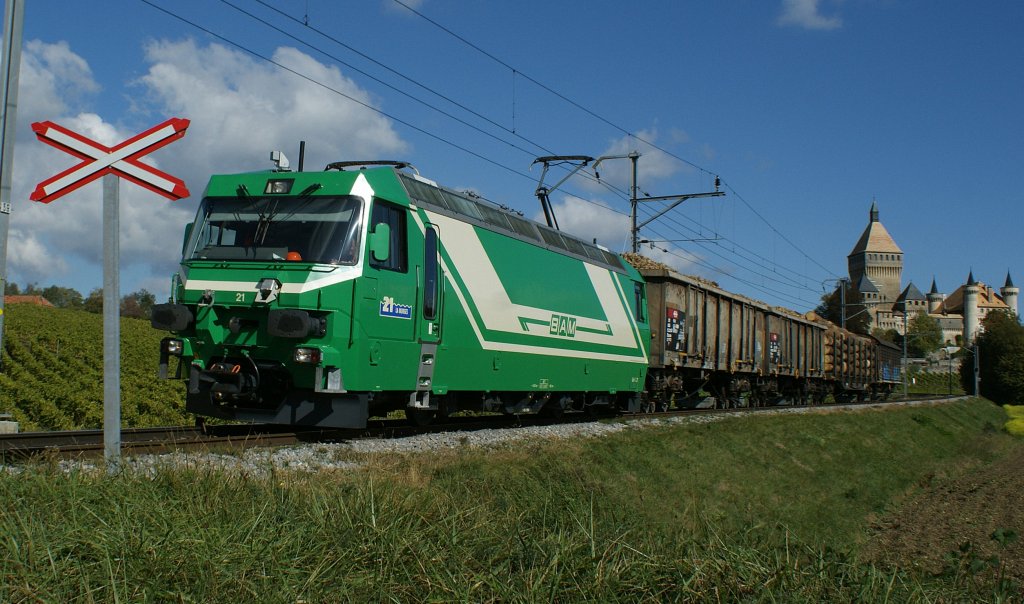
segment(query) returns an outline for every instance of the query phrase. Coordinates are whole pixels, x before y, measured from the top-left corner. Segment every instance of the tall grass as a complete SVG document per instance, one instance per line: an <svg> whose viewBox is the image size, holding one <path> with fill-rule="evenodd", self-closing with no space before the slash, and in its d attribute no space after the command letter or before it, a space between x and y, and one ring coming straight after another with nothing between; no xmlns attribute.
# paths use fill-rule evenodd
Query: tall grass
<svg viewBox="0 0 1024 604"><path fill-rule="evenodd" d="M310 474L283 472L247 476L203 469L160 470L153 477L64 472L43 465L0 477L0 570L0 602L159 601L185 602L490 601L513 602L564 601L960 601L994 598L994 586L955 583L861 563L856 552L870 517L908 492L925 476L962 471L1008 452L1020 442L988 427L1003 411L989 403L975 402L911 410L757 418L628 432L599 440L541 442L495 449L411 455L352 456L364 470Z"/></svg>

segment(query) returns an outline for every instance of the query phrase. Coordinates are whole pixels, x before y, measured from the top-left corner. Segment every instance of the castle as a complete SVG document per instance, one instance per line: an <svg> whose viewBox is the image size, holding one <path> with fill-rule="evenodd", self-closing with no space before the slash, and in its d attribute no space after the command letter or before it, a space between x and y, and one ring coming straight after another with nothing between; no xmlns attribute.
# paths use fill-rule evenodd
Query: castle
<svg viewBox="0 0 1024 604"><path fill-rule="evenodd" d="M912 282L902 289L903 252L879 220L877 204L872 201L869 223L848 257L848 267L850 279L857 296L855 303L862 305L871 318L870 328L884 330L893 329L902 335L905 325L914 314L925 312L937 320L943 332L943 339L946 345L969 345L976 338L981 326L981 322L988 313L999 310L1018 313L1019 288L1015 287L1008 272L1005 283L998 291L983 283L976 281L971 270L966 282L948 295L940 293L933 277L930 293L924 295Z"/></svg>

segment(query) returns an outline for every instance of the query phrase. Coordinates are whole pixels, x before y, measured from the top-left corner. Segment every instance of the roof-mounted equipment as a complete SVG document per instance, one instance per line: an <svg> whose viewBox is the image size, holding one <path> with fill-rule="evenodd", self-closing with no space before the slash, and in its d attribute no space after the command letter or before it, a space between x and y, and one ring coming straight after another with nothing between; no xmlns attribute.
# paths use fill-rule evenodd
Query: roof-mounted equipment
<svg viewBox="0 0 1024 604"><path fill-rule="evenodd" d="M271 161L275 164L275 171L281 172L290 171L290 162L283 152L279 151L271 151L270 156Z"/></svg>
<svg viewBox="0 0 1024 604"><path fill-rule="evenodd" d="M594 159L589 156L577 155L575 156L545 156L536 158L531 166L538 163L543 163L543 168L535 194L540 201L548 227L560 230L550 202L549 195L566 181ZM565 177L552 187L544 187L543 181L550 166L563 163L578 163Z"/></svg>
<svg viewBox="0 0 1024 604"><path fill-rule="evenodd" d="M368 161L348 161L334 162L329 164L325 167L325 171L333 170L344 171L348 168L357 167L361 169L373 166L391 166L398 170L411 169L418 177L420 173L413 165L407 162L388 160L372 160Z"/></svg>

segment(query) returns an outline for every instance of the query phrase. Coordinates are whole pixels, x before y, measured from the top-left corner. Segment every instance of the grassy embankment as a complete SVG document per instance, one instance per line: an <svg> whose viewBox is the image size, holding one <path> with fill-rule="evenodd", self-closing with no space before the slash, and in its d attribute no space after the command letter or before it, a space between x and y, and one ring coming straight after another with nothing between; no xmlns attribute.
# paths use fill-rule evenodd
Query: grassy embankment
<svg viewBox="0 0 1024 604"><path fill-rule="evenodd" d="M1024 406L1018 406L1004 405L1008 420L1004 428L1011 434L1024 437Z"/></svg>
<svg viewBox="0 0 1024 604"><path fill-rule="evenodd" d="M1020 450L1021 441L1001 432L1004 410L985 401L893 410L774 415L628 431L600 439L522 443L499 449L349 457L363 469L314 474L279 472L267 476L233 476L202 468L159 472L153 477L64 474L44 466L0 478L0 601L232 601L291 602L342 601L638 601L992 601L1016 588L959 567L942 576L915 574L908 559L898 568L864 563L858 555L874 520L915 492Z"/></svg>

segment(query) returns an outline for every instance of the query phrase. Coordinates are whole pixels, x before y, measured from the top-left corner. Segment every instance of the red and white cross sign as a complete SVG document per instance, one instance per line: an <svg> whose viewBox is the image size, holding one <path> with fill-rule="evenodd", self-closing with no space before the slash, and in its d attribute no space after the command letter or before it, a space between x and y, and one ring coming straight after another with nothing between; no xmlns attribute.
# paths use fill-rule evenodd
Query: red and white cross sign
<svg viewBox="0 0 1024 604"><path fill-rule="evenodd" d="M107 174L113 173L173 200L189 196L189 192L183 181L141 162L140 158L184 136L190 122L183 118L172 118L113 147L108 147L50 121L33 123L32 128L39 140L77 157L84 161L40 183L30 196L31 200L47 203Z"/></svg>

